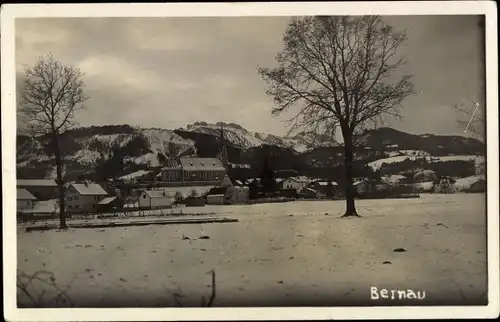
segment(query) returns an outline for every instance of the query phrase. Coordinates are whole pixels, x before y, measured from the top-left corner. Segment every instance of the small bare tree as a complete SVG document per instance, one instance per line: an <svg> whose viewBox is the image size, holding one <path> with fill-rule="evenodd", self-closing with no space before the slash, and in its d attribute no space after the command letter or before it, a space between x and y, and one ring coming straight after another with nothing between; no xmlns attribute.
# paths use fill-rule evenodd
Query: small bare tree
<svg viewBox="0 0 500 322"><path fill-rule="evenodd" d="M346 201L347 208L344 216L357 216L354 199L353 178L353 159L356 134L361 133L368 121L376 125L386 114L398 116L397 109L404 99L413 93L413 86L410 75L397 76L395 72L405 64L405 58L397 56L398 50L407 39L406 33L396 31L377 16L345 17L317 17L293 18L284 35L284 48L276 57L278 68L259 68L259 72L268 86L267 94L273 97L275 105L272 112L275 116L281 114L299 103L301 108L290 120L295 128L305 128L333 136L339 125L344 141L344 150Z"/></svg>
<svg viewBox="0 0 500 322"><path fill-rule="evenodd" d="M25 77L20 92L21 127L30 132L35 136L44 136L49 138L56 165L57 179L59 194L60 224L61 228L66 228L65 207L65 194L63 176L63 162L60 147L60 135L76 124L73 121L75 112L84 107L83 103L88 99L84 92L85 84L82 79L84 75L79 69L65 65L54 59L51 53L41 57L34 66L25 69Z"/></svg>

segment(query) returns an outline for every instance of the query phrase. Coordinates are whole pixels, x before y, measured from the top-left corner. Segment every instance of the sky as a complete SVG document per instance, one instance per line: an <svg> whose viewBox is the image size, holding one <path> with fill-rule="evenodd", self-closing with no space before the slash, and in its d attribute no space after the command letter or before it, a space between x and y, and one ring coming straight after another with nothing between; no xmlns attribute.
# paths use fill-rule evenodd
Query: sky
<svg viewBox="0 0 500 322"><path fill-rule="evenodd" d="M77 120L81 126L94 125L125 124L172 129L183 127L196 121L216 122L220 121L237 123L249 130L284 135L287 131L285 120L287 116L271 117L273 99L265 94L266 85L258 73L257 67L276 67L274 57L283 48L282 35L291 18L285 17L150 18L25 18L16 20L16 69L19 79L26 67L34 65L38 57L49 52L61 62L80 68L85 74L86 92L90 99L86 104L86 109L77 115ZM457 135L463 134L463 129L457 125L457 115L452 106L459 102L472 111L472 100L478 100L484 104L482 97L484 47L477 16L388 16L383 18L396 29L406 29L408 37L407 45L399 52L407 57L408 63L402 72L413 74L416 94L403 101L402 120L390 120L386 125L406 132Z"/></svg>

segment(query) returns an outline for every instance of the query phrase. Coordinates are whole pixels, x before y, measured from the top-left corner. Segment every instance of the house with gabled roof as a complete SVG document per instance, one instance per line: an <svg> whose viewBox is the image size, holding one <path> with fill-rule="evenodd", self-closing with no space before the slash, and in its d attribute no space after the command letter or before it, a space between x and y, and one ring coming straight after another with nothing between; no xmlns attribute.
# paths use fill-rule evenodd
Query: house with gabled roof
<svg viewBox="0 0 500 322"><path fill-rule="evenodd" d="M174 200L170 197L167 194L164 190L144 190L139 196L138 201L140 209L152 209L171 208Z"/></svg>
<svg viewBox="0 0 500 322"><path fill-rule="evenodd" d="M281 185L282 189L295 189L297 192L302 190L307 187L310 182L310 181L304 178L296 177L290 177L281 181Z"/></svg>
<svg viewBox="0 0 500 322"><path fill-rule="evenodd" d="M199 181L222 181L226 173L226 170L221 160L217 158L186 158L188 157L179 159L182 169L182 182Z"/></svg>
<svg viewBox="0 0 500 322"><path fill-rule="evenodd" d="M17 189L16 199L17 201L17 211L21 211L31 209L33 209L37 201L37 198L27 190L25 189Z"/></svg>
<svg viewBox="0 0 500 322"><path fill-rule="evenodd" d="M210 182L212 183L221 182L226 174L226 168L221 160L217 158L184 157L179 159L173 159L167 160L161 170L162 175L161 176L163 181L168 182L184 183L203 182L205 183Z"/></svg>
<svg viewBox="0 0 500 322"><path fill-rule="evenodd" d="M97 204L109 194L97 183L90 183L86 182L84 183L71 183L67 185L66 192L66 211L69 213L81 213L86 212L91 213L96 212L97 208Z"/></svg>

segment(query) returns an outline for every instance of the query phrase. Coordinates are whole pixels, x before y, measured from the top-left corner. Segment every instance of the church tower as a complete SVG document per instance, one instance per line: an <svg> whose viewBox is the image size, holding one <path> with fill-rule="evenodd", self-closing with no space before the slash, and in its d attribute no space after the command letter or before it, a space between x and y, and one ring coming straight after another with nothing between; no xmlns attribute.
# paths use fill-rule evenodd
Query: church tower
<svg viewBox="0 0 500 322"><path fill-rule="evenodd" d="M221 161L227 172L228 169L229 162L228 159L228 154L225 145L225 140L224 138L223 125L221 121L220 136L221 147L217 157Z"/></svg>

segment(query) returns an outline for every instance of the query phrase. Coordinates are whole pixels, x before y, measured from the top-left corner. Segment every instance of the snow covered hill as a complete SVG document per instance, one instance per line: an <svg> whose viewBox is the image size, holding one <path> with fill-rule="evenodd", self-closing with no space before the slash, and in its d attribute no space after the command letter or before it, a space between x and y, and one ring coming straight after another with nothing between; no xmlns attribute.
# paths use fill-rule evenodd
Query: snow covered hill
<svg viewBox="0 0 500 322"><path fill-rule="evenodd" d="M428 163L435 162L460 161L473 161L476 163L480 163L484 162L484 156L470 155L461 155L439 156L432 156L427 154L417 155L400 155L387 158L381 159L368 163L369 166L374 170L379 170L385 164L397 163L402 162L408 160L415 161L418 159L425 159ZM403 152L402 150L398 152Z"/></svg>
<svg viewBox="0 0 500 322"><path fill-rule="evenodd" d="M223 134L224 138L232 144L247 149L257 147L264 145L273 145L294 150L298 153L303 153L319 147L338 146L337 142L325 137L308 132L301 132L294 136L286 137L280 137L272 134L257 132L252 132L247 130L238 124L219 122L212 124L204 122L196 122L186 126L185 131L207 134L219 137Z"/></svg>
<svg viewBox="0 0 500 322"><path fill-rule="evenodd" d="M186 155L196 154L195 141L183 138L171 130L159 129L146 129L126 127L116 127L110 131L115 133L97 133L93 132L103 132L98 129L84 128L66 132L61 140L61 148L66 166L66 173L71 172L75 173L93 171L102 164L113 159L119 159L125 164L141 165L149 167L161 166L165 157L178 157ZM26 137L18 138L17 151L17 168L32 169L42 168L45 172L45 177L55 178L54 161L48 148L49 142L47 138L39 138L35 140Z"/></svg>
<svg viewBox="0 0 500 322"><path fill-rule="evenodd" d="M313 171L316 175L320 176L343 163L343 148L331 138L309 132L301 132L292 137L280 137L275 135L250 131L237 124L220 122L215 124L198 122L177 130L132 127L128 125L96 126L79 128L65 132L60 143L65 165L65 174L74 177L95 173L97 177L121 177L141 170L145 171L162 165L166 158L186 156L215 157L220 148L221 127L226 143L230 162L240 164L252 164L258 168L265 156L271 156L276 170L292 170L302 172ZM354 161L369 165L372 170L384 170L384 175L401 174L416 165L412 161L420 162L424 159L428 163L458 160L467 161L484 159L485 148L483 143L468 138L457 139L451 136L415 135L387 128L368 131L359 138ZM42 137L34 139L18 134L16 158L19 178L55 178L54 162L48 138ZM459 175L466 176L470 173L465 170ZM388 165L395 165L391 169L387 170ZM434 167L433 171L441 171Z"/></svg>

